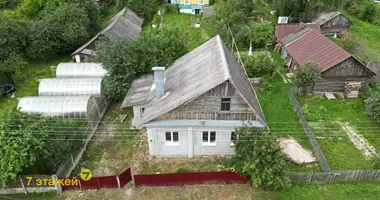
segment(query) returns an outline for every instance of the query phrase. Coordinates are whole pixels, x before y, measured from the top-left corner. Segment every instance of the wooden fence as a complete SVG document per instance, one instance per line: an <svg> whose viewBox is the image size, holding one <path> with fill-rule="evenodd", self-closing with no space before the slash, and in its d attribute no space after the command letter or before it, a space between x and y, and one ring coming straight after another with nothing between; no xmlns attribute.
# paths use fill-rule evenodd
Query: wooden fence
<svg viewBox="0 0 380 200"><path fill-rule="evenodd" d="M185 185L208 184L245 184L249 181L250 177L243 177L233 172L225 171L221 172L205 172L183 173L161 174L154 174L134 175L134 180L135 186L178 186Z"/></svg>
<svg viewBox="0 0 380 200"><path fill-rule="evenodd" d="M380 170L348 170L344 171L340 171L320 172L302 172L294 173L296 172L288 173L288 175L293 182L307 182L319 184L323 184L331 182L342 182L365 181L376 181L380 180Z"/></svg>
<svg viewBox="0 0 380 200"><path fill-rule="evenodd" d="M299 104L294 95L295 91L295 88L292 88L289 94L289 98L297 115L302 126L312 146L316 156L319 162L321 167L324 172L328 172L331 171L326 159L324 155L320 149L318 144L305 118L302 113L302 110Z"/></svg>

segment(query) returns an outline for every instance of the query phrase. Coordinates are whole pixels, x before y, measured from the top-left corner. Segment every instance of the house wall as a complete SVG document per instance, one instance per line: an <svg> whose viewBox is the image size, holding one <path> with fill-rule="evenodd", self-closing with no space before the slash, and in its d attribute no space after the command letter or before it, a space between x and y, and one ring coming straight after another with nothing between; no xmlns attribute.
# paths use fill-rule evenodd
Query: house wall
<svg viewBox="0 0 380 200"><path fill-rule="evenodd" d="M348 30L350 27L351 22L346 18L342 15L340 15L327 22L322 25L321 26L321 30L322 34L327 35L333 35L336 33L341 33Z"/></svg>
<svg viewBox="0 0 380 200"><path fill-rule="evenodd" d="M338 77L365 77L369 77L373 75L373 73L366 67L361 63L356 60L355 58L351 57L346 60L330 69L322 73L322 77L333 77L331 76Z"/></svg>
<svg viewBox="0 0 380 200"><path fill-rule="evenodd" d="M175 127L161 128L149 128L147 129L149 148L150 155L154 156L163 157L191 157L195 156L218 155L231 155L235 153L234 148L231 144L231 133L236 129L232 127ZM216 131L216 140L215 145L209 145L203 144L202 139L202 131ZM175 131L179 132L179 140L178 145L168 144L166 143L165 134L166 131Z"/></svg>
<svg viewBox="0 0 380 200"><path fill-rule="evenodd" d="M228 80L222 84L216 87L197 98L186 104L181 106L174 110L170 112L159 117L159 119L187 119L222 120L256 120L256 116L251 110L250 112L249 106L236 90L232 84ZM221 111L221 98L231 98L231 102L230 111Z"/></svg>
<svg viewBox="0 0 380 200"><path fill-rule="evenodd" d="M203 5L199 5L199 0L190 0L190 5L185 5L184 2L186 0L180 0L179 6L180 10L181 13L190 14L195 14L195 9L202 9L203 6L209 6L209 0L204 0ZM200 14L202 11L203 10L200 10Z"/></svg>
<svg viewBox="0 0 380 200"><path fill-rule="evenodd" d="M143 108L143 106L133 106L133 117L134 115L132 122L132 126L137 126L138 123L139 125L142 121L142 116L143 116L141 112L141 108Z"/></svg>

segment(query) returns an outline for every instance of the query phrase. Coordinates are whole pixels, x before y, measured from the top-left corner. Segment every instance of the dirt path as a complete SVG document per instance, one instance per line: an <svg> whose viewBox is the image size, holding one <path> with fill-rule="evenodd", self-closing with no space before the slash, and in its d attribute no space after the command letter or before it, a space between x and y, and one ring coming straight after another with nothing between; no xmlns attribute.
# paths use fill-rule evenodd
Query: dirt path
<svg viewBox="0 0 380 200"><path fill-rule="evenodd" d="M362 135L358 134L354 128L348 123L340 123L340 124L343 129L347 134L349 137L351 141L355 146L356 148L360 150L367 160L371 159L375 154L376 156L376 150Z"/></svg>

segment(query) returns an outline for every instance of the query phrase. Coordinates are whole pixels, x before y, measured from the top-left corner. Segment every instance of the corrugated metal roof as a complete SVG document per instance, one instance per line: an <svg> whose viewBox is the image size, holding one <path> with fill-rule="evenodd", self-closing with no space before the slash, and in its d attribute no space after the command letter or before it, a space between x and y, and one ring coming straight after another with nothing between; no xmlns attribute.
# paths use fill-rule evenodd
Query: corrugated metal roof
<svg viewBox="0 0 380 200"><path fill-rule="evenodd" d="M295 40L311 30L313 29L307 27L303 27L293 33L290 34L285 37L281 40L281 45L285 45Z"/></svg>
<svg viewBox="0 0 380 200"><path fill-rule="evenodd" d="M276 27L276 32L275 32L278 44L284 37L285 37L292 33L296 32L296 31L305 26L320 31L320 25L316 24L288 24L280 25L282 24L277 24Z"/></svg>
<svg viewBox="0 0 380 200"><path fill-rule="evenodd" d="M334 66L351 57L351 55L343 49L338 46L318 31L316 30L312 30L285 46L286 50L290 56L294 59L297 64L301 65L308 61L318 64L322 72L327 70Z"/></svg>
<svg viewBox="0 0 380 200"><path fill-rule="evenodd" d="M264 116L262 112L255 92L249 83L248 78L243 68L240 66L231 53L223 43L219 35L218 35L182 57L176 60L174 64L165 71L165 95L159 99L155 98L155 90L150 87L153 82L153 77L151 76L141 78L134 81L122 105L124 107L133 106L132 101L137 105L148 102L146 106L143 119L144 124L166 113L171 111L185 103L190 101L200 96L215 87L227 81L231 82L242 97L265 125Z"/></svg>

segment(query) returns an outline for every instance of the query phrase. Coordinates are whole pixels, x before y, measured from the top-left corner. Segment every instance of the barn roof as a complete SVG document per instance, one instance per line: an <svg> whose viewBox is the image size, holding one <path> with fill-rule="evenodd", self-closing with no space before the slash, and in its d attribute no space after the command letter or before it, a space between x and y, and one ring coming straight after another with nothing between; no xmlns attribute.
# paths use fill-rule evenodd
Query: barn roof
<svg viewBox="0 0 380 200"><path fill-rule="evenodd" d="M351 55L343 49L338 46L326 37L316 30L311 30L297 39L293 41L285 46L286 50L290 56L294 59L297 64L301 65L308 61L318 64L322 72L327 70L347 59L351 57Z"/></svg>
<svg viewBox="0 0 380 200"><path fill-rule="evenodd" d="M295 32L301 28L306 26L307 27L320 31L320 25L316 24L312 24L309 23L305 24L278 24L276 25L276 29L275 33L277 40L278 43L285 37Z"/></svg>
<svg viewBox="0 0 380 200"><path fill-rule="evenodd" d="M379 75L380 73L380 62L371 62L368 64L368 68L377 75Z"/></svg>
<svg viewBox="0 0 380 200"><path fill-rule="evenodd" d="M311 23L313 23L317 24L322 25L338 16L342 14L339 12L329 12L331 13L326 13L321 15L316 19Z"/></svg>
<svg viewBox="0 0 380 200"><path fill-rule="evenodd" d="M111 19L105 28L92 38L85 44L76 50L72 55L80 53L91 55L94 53L91 49L87 49L91 44L101 36L112 37L119 37L131 39L135 39L140 33L142 29L141 27L143 23L143 19L138 17L134 12L126 8L123 9L113 17Z"/></svg>
<svg viewBox="0 0 380 200"><path fill-rule="evenodd" d="M264 117L255 92L251 86L245 71L239 64L231 53L224 44L219 35L218 35L208 41L182 57L176 60L172 66L165 71L165 95L159 99L155 98L155 89L152 87L154 76L148 75L134 81L121 107L127 107L137 105L145 104L145 113L142 122L146 123L164 114L169 112L186 103L200 96L215 87L227 81L233 84L242 97L257 115L261 122L265 125Z"/></svg>
<svg viewBox="0 0 380 200"><path fill-rule="evenodd" d="M297 39L311 30L312 30L311 28L307 27L303 27L298 30L290 34L285 37L280 41L281 45L285 45Z"/></svg>

